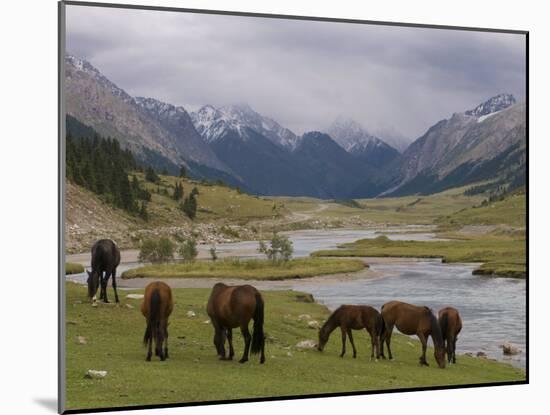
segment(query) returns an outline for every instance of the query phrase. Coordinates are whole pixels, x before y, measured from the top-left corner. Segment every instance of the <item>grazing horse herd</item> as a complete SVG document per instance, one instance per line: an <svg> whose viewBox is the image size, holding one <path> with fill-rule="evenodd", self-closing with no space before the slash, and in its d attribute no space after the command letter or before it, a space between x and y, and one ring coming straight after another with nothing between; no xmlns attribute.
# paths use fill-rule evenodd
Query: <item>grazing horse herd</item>
<svg viewBox="0 0 550 415"><path fill-rule="evenodd" d="M384 352L384 343L386 344L389 360L393 358L390 345L394 326L404 335L416 335L421 342L422 354L419 359L421 365L427 366L426 353L428 339L431 335L434 346L434 357L439 367L444 368L446 364L445 354L449 363L456 363L456 347L457 337L462 328L462 322L458 311L452 307L446 307L440 310L437 319L431 309L425 306L418 306L396 301L391 301L382 305L381 312L368 305L342 305L335 310L319 330L318 350L323 351L331 333L340 326L342 339L342 350L339 357L343 357L346 351L346 339L349 338L353 351L353 358L357 356L352 330L365 330L369 333L371 341L371 358L386 358ZM234 353L232 334L233 328L240 328L245 344L244 351L239 363L248 361L249 352L256 354L260 353L260 363L265 363L264 300L259 291L251 285L231 286L218 282L213 288L207 304L207 312L214 329L214 346L220 360L232 360ZM163 361L168 357L168 319L172 312L174 304L171 289L165 282L157 281L146 285L141 311L146 320L146 328L143 341L147 349L146 361L150 361L152 356L152 345L155 344L155 355ZM119 302L116 286L116 268L120 262L120 252L112 240L104 239L96 242L92 248L92 271L87 271L88 297L95 304L98 287L101 287L100 299L107 303L107 284L111 275L116 302ZM252 335L249 330L249 320L253 320ZM228 344L228 354L225 348L226 340Z"/></svg>

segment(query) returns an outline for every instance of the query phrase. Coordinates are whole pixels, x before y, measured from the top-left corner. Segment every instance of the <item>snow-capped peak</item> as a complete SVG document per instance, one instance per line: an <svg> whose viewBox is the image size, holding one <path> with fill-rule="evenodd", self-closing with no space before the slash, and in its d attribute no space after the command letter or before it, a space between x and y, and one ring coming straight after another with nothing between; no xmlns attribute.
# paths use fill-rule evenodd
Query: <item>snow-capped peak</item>
<svg viewBox="0 0 550 415"><path fill-rule="evenodd" d="M498 112L516 103L515 97L511 94L499 94L480 104L475 108L471 110L465 111L465 114L470 116L481 117L494 113Z"/></svg>
<svg viewBox="0 0 550 415"><path fill-rule="evenodd" d="M387 145L376 136L372 135L355 120L341 117L338 117L326 131L337 143L347 151L351 153L361 151L368 147Z"/></svg>
<svg viewBox="0 0 550 415"><path fill-rule="evenodd" d="M226 130L231 130L238 133L243 139L247 139L246 128L252 129L258 133L263 135L271 141L279 146L291 149L295 147L298 139L296 135L291 131L281 126L275 121L256 112L247 104L236 104L225 106L220 108L216 108L211 105L207 105L203 107L196 112L191 114L192 119L196 129L207 142L213 142L220 138Z"/></svg>

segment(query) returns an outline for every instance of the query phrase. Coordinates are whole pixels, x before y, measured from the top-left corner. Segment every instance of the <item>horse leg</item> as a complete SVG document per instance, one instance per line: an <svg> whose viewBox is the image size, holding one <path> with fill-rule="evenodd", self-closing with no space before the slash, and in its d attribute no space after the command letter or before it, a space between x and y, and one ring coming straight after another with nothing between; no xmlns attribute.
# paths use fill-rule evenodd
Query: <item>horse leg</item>
<svg viewBox="0 0 550 415"><path fill-rule="evenodd" d="M215 346L217 354L220 359L223 359L225 356L225 351L224 346L222 342L223 336L223 328L213 319L212 318L212 323L214 327L215 331L213 342Z"/></svg>
<svg viewBox="0 0 550 415"><path fill-rule="evenodd" d="M378 358L379 354L378 346L379 342L379 339L378 339L374 330L368 331L370 330L366 329L370 337L371 341L371 355L370 359L373 360L375 357L375 349L376 351L376 359Z"/></svg>
<svg viewBox="0 0 550 415"><path fill-rule="evenodd" d="M417 333L422 345L422 354L419 360L421 365L429 366L429 365L426 359L427 339L427 337L423 334L425 333Z"/></svg>
<svg viewBox="0 0 550 415"><path fill-rule="evenodd" d="M447 357L448 363L451 363L452 359L453 349L453 340L452 336L448 336L450 337L446 340L446 347Z"/></svg>
<svg viewBox="0 0 550 415"><path fill-rule="evenodd" d="M455 336L453 340L452 354L453 356L453 364L456 364L456 348L457 336Z"/></svg>
<svg viewBox="0 0 550 415"><path fill-rule="evenodd" d="M393 330L393 325L388 325L386 328L387 331L386 334L385 338L388 351L388 356L389 360L392 360L393 358L390 346L391 342L391 338Z"/></svg>
<svg viewBox="0 0 550 415"><path fill-rule="evenodd" d="M150 334L149 332L149 337L147 343L148 350L147 352L146 361L151 361L152 351L152 339L153 335L152 330ZM148 322L146 331L147 329L148 331L151 327L150 323Z"/></svg>
<svg viewBox="0 0 550 415"><path fill-rule="evenodd" d="M115 299L116 303L119 303L119 299L117 291L116 276L116 270L115 268L112 272L112 284L114 291L115 295Z"/></svg>
<svg viewBox="0 0 550 415"><path fill-rule="evenodd" d="M356 348L354 344L352 333L352 331L351 329L347 329L347 334L349 338L350 342L352 346L353 352L353 358L356 358L357 352L356 353Z"/></svg>
<svg viewBox="0 0 550 415"><path fill-rule="evenodd" d="M243 323L241 326L241 331L244 338L245 343L245 347L243 355L240 361L238 362L242 363L244 363L249 360L248 359L249 351L251 340L251 336L248 328L248 324L244 325Z"/></svg>
<svg viewBox="0 0 550 415"><path fill-rule="evenodd" d="M167 323L165 323L164 326L164 357L167 358L168 358L168 338Z"/></svg>
<svg viewBox="0 0 550 415"><path fill-rule="evenodd" d="M229 355L228 359L231 360L233 359L234 354L234 350L232 340L232 328L228 328L227 331L227 338L229 346Z"/></svg>
<svg viewBox="0 0 550 415"><path fill-rule="evenodd" d="M346 331L342 326L341 330L342 338L342 350L340 356L341 357L343 357L345 355L346 349Z"/></svg>
<svg viewBox="0 0 550 415"><path fill-rule="evenodd" d="M99 272L99 277L100 291L100 295L99 297L101 301L105 301L105 295L104 278L104 274L101 270L101 272Z"/></svg>
<svg viewBox="0 0 550 415"><path fill-rule="evenodd" d="M109 303L109 301L107 295L107 287L109 278L111 274L108 272L106 272L102 283L103 297L105 303Z"/></svg>

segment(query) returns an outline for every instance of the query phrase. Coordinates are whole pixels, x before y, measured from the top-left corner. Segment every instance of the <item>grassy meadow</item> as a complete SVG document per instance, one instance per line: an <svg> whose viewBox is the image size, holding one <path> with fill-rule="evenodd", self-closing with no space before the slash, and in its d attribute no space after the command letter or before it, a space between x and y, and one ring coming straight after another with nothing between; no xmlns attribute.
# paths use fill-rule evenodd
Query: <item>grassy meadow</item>
<svg viewBox="0 0 550 415"><path fill-rule="evenodd" d="M297 258L285 262L281 261L275 262L265 259L221 259L214 262L210 261L196 261L185 263L173 263L153 264L125 271L122 275L123 279L140 278L206 278L258 280L276 280L305 278L320 275L355 272L368 266L361 260L346 259L312 258Z"/></svg>
<svg viewBox="0 0 550 415"><path fill-rule="evenodd" d="M235 361L218 361L212 342L213 330L205 311L209 289L173 289L175 304L169 327L169 359L162 363L156 357L150 362L145 362L146 351L142 343L145 321L140 312L140 300L126 299L128 293L141 291L123 291L120 305L102 304L95 308L86 302L86 288L67 281L66 350L67 409L85 409L115 406L192 402L246 398L299 395L450 385L519 381L525 380L525 371L493 360L459 355L457 364L442 370L436 367L431 347L427 354L430 367L419 367L420 342L395 333L392 340L394 361L370 361L370 340L365 332L355 332L355 342L358 349L358 359L352 359L350 344L345 358L338 357L341 345L339 332L334 332L323 354L314 349L300 350L296 346L300 341L317 338L317 330L308 328L307 321L314 320L321 322L328 317L328 310L319 304L297 301L299 293L291 291L268 291L261 293L265 298L266 363L260 366L258 356L251 356L251 360L245 364L237 363L244 348L239 330L234 331ZM90 379L83 377L89 369L108 371L104 379ZM194 311L195 317L187 317L187 311Z"/></svg>

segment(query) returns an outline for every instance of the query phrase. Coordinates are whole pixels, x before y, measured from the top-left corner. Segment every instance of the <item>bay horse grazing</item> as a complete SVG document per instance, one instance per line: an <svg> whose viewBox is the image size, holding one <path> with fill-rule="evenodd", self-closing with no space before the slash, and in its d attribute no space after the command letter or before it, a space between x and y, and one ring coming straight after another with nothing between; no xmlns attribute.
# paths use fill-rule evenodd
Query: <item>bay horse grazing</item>
<svg viewBox="0 0 550 415"><path fill-rule="evenodd" d="M389 359L393 359L390 347L391 337L394 326L402 333L408 335L417 335L422 345L422 354L420 357L420 364L428 366L426 358L426 352L428 337L431 336L433 341L435 350L434 356L439 367L444 369L445 365L445 345L439 324L436 318L433 314L430 308L423 306L417 306L397 301L392 301L383 305L381 312L384 325L381 336L380 345L381 357L385 358L383 344L385 340L388 349Z"/></svg>
<svg viewBox="0 0 550 415"><path fill-rule="evenodd" d="M92 271L87 271L88 275L87 283L88 285L88 294L89 300L95 303L98 287L101 286L100 297L105 303L109 302L107 298L107 286L109 278L112 276L112 284L115 295L115 301L119 304L116 281L116 269L120 262L120 251L114 242L109 239L103 239L97 241L92 248L91 255L92 253L91 261Z"/></svg>
<svg viewBox="0 0 550 415"><path fill-rule="evenodd" d="M173 301L171 289L166 283L158 281L150 283L146 286L143 301L141 307L141 311L145 318L147 323L143 341L148 348L146 361L150 361L152 354L152 343L155 342L155 355L159 357L162 362L168 357L168 333L167 329L168 325L168 319L173 309Z"/></svg>
<svg viewBox="0 0 550 415"><path fill-rule="evenodd" d="M456 364L456 347L457 337L462 328L462 321L458 311L452 307L445 307L439 311L438 316L443 338L446 343L447 356L448 362Z"/></svg>
<svg viewBox="0 0 550 415"><path fill-rule="evenodd" d="M228 286L222 283L216 283L213 288L207 306L207 312L215 329L214 342L220 360L232 360L234 353L232 341L232 329L239 327L244 338L245 346L243 355L239 362L243 363L248 361L249 350L254 354L261 353L260 364L265 362L264 348L265 338L263 329L264 319L264 301L259 291L250 285ZM248 327L250 319L254 320L252 336L249 331ZM225 347L226 337L229 345L229 356L226 358Z"/></svg>
<svg viewBox="0 0 550 415"><path fill-rule="evenodd" d="M383 324L380 313L372 307L367 305L342 305L335 310L321 328L319 332L319 342L317 347L319 351L323 351L331 333L338 327L340 327L342 336L342 349L340 357L344 356L346 349L346 334L349 339L353 349L353 359L357 354L352 334L352 330L360 330L364 328L369 333L371 340L371 360L374 358L376 350L376 359L379 355L379 337Z"/></svg>

